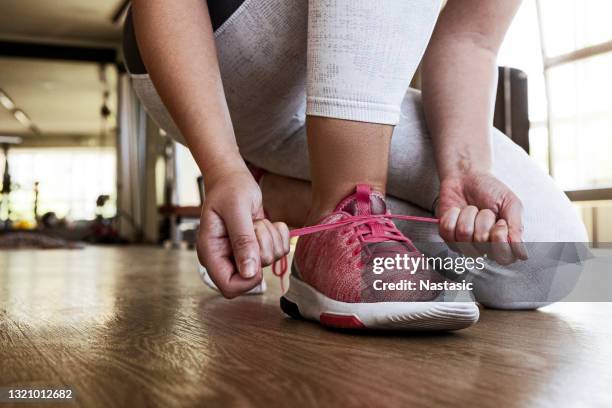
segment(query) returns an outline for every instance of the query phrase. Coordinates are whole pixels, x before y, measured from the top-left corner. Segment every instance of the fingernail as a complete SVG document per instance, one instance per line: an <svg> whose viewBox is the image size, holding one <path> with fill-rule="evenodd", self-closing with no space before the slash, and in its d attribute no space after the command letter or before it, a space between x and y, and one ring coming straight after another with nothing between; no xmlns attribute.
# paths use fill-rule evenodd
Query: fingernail
<svg viewBox="0 0 612 408"><path fill-rule="evenodd" d="M241 274L246 278L251 278L255 276L257 272L255 262L251 259L250 259L243 262L240 269Z"/></svg>
<svg viewBox="0 0 612 408"><path fill-rule="evenodd" d="M529 252L526 246L522 242L520 247L522 252L521 251L522 258L520 259L525 260L529 259Z"/></svg>

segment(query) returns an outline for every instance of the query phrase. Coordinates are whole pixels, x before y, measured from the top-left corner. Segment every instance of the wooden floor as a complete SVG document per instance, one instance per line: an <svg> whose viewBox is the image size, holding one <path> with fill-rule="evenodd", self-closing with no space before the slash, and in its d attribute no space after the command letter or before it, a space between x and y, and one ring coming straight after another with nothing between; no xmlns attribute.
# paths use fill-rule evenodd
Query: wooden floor
<svg viewBox="0 0 612 408"><path fill-rule="evenodd" d="M473 328L453 334L432 335L382 334L369 333L356 335L322 329L315 324L287 319L278 309L279 284L268 275L271 290L264 296L253 296L227 301L203 286L196 271L195 253L134 246L133 248L89 248L82 250L22 251L0 252L0 388L72 386L79 406L162 406L309 406L430 406L505 407L612 406L612 304L559 304L534 312L505 312L484 310L479 323Z"/></svg>

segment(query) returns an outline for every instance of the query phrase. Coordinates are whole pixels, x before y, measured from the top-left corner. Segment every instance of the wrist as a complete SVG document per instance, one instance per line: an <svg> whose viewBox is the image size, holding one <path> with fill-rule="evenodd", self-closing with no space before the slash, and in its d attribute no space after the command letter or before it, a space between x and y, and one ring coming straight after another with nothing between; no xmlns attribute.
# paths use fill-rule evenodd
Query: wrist
<svg viewBox="0 0 612 408"><path fill-rule="evenodd" d="M211 163L205 166L201 166L202 175L204 180L205 189L210 189L213 185L222 180L226 180L237 175L247 174L251 175L242 157L238 156L237 157L231 156L233 157L226 157L222 160L218 160L214 163Z"/></svg>
<svg viewBox="0 0 612 408"><path fill-rule="evenodd" d="M477 165L473 166L472 164L467 165L462 164L457 166L450 166L441 171L439 175L441 180L462 178L471 176L479 174L486 174L490 173L490 168L487 166Z"/></svg>
<svg viewBox="0 0 612 408"><path fill-rule="evenodd" d="M452 154L442 155L442 160L439 160L439 175L441 180L449 178L460 178L470 174L489 173L491 169L491 159L489 150L477 149L481 151L467 150L454 150ZM447 158L443 159L445 155Z"/></svg>

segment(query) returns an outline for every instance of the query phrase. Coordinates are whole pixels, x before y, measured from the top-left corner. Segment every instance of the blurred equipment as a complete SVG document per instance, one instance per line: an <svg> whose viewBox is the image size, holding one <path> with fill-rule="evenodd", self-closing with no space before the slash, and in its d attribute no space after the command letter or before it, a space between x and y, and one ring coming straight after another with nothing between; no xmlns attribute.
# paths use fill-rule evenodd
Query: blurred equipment
<svg viewBox="0 0 612 408"><path fill-rule="evenodd" d="M2 181L2 187L0 190L0 230L7 230L11 228L10 221L11 208L10 205L11 183L11 177L8 158L9 148L14 145L20 144L23 140L19 137L9 136L0 136L0 145L2 149L4 157L4 167ZM7 214L3 219L2 217L3 211Z"/></svg>
<svg viewBox="0 0 612 408"><path fill-rule="evenodd" d="M39 206L39 202L40 184L37 180L34 184L34 206L33 210L34 214L34 219L37 223L39 221L38 210Z"/></svg>
<svg viewBox="0 0 612 408"><path fill-rule="evenodd" d="M99 64L99 77L102 88L102 104L100 108L100 146L107 146L112 127L111 121L113 112L110 107L110 96L111 94L110 87L107 75L107 69L106 64Z"/></svg>
<svg viewBox="0 0 612 408"><path fill-rule="evenodd" d="M125 239L121 238L114 225L114 220L122 214L119 211L117 217L113 218L107 218L103 216L103 208L110 200L110 195L99 195L96 201L96 217L91 225L91 233L87 239L89 242L107 244L123 244L128 242ZM128 216L128 222L134 222Z"/></svg>
<svg viewBox="0 0 612 408"><path fill-rule="evenodd" d="M162 221L160 224L160 239L166 247L178 248L187 247L195 247L197 236L197 230L204 198L204 188L203 177L199 176L196 180L200 198L200 205L196 206L184 206L174 204L178 201L177 180L177 169L176 150L173 142L166 138L166 143L164 151L164 161L166 166L164 184L164 203L159 208L159 212L162 217Z"/></svg>
<svg viewBox="0 0 612 408"><path fill-rule="evenodd" d="M494 116L494 126L505 134L528 153L530 149L529 144L529 132L530 126L528 106L528 82L527 75L522 71L518 69L507 67L498 67L498 85Z"/></svg>

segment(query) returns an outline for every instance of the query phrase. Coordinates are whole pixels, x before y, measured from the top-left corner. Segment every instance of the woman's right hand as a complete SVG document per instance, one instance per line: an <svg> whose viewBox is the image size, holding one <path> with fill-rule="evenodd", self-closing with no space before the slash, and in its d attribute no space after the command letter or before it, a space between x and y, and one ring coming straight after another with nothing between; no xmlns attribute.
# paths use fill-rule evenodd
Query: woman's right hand
<svg viewBox="0 0 612 408"><path fill-rule="evenodd" d="M289 252L289 231L287 225L281 222L273 223L264 218L261 190L246 166L238 166L238 169L222 171L207 178L205 200L201 215L197 246L198 258L215 284L226 298L232 298L248 291L258 285L262 279L262 267L269 265Z"/></svg>
<svg viewBox="0 0 612 408"><path fill-rule="evenodd" d="M197 250L200 263L207 268L209 275L225 297L234 297L256 286L262 279L261 268L289 250L288 229L284 224L270 224L264 217L260 190L240 156L223 88L212 26L206 2L195 0L172 2L160 0L132 0L132 7L138 47L155 88L178 127L205 178L206 198L201 216Z"/></svg>

